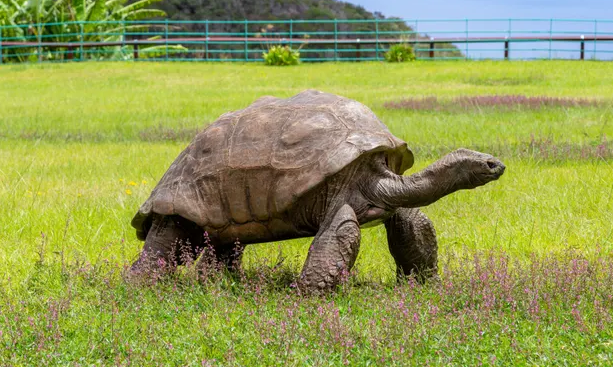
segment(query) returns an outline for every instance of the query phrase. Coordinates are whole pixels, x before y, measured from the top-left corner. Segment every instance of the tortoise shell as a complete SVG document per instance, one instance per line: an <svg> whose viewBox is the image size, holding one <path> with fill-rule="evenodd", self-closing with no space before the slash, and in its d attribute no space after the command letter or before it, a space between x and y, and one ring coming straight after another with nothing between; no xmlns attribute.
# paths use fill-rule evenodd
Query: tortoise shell
<svg viewBox="0 0 613 367"><path fill-rule="evenodd" d="M132 222L139 238L144 239L147 229L145 224L153 213L164 215L179 215L205 228L221 228L233 223L241 224L253 221L266 221L278 214L286 211L304 194L367 152L385 151L390 169L400 175L413 165L413 155L405 142L395 137L370 109L357 101L313 90L308 90L287 99L262 97L245 109L225 114L197 135L189 145L174 161L135 216Z"/></svg>

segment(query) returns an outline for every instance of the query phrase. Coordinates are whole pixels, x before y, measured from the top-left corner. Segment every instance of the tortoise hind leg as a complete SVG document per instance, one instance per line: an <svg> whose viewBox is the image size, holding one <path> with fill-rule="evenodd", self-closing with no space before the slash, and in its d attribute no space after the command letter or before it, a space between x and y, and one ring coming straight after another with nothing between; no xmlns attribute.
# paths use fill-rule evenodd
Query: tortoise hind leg
<svg viewBox="0 0 613 367"><path fill-rule="evenodd" d="M245 246L241 244L237 241L231 246L221 247L217 250L216 255L216 259L219 264L225 267L228 271L233 272L238 271L240 267Z"/></svg>
<svg viewBox="0 0 613 367"><path fill-rule="evenodd" d="M231 245L211 244L205 248L201 257L200 257L196 266L201 276L206 276L207 271L212 270L226 270L230 273L235 273L240 270L240 267L245 246L241 244L238 241Z"/></svg>
<svg viewBox="0 0 613 367"><path fill-rule="evenodd" d="M194 260L202 249L203 241L203 230L196 224L186 219L179 216L170 216L154 215L150 228L146 236L144 248L139 257L131 266L131 272L136 273L164 270L173 270L178 265L182 265Z"/></svg>
<svg viewBox="0 0 613 367"><path fill-rule="evenodd" d="M389 249L397 265L397 278L400 280L408 276L414 275L420 283L424 283L427 279L437 275L437 246L436 233L432 223L418 208L399 208L385 223L387 234Z"/></svg>

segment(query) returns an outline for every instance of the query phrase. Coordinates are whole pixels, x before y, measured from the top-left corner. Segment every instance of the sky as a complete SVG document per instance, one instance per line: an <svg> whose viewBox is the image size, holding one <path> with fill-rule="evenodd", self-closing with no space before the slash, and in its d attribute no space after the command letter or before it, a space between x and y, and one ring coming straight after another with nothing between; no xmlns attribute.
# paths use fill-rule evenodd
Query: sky
<svg viewBox="0 0 613 367"><path fill-rule="evenodd" d="M349 2L360 5L371 11L380 11L387 16L396 16L409 19L434 19L483 18L556 18L579 19L613 19L613 0L477 0L423 0L419 1L411 0L349 0Z"/></svg>
<svg viewBox="0 0 613 367"><path fill-rule="evenodd" d="M511 36L529 36L535 32L547 34L552 31L553 35L585 35L594 34L595 28L599 35L613 36L613 0L445 0L344 0L362 6L371 12L380 11L386 16L394 16L409 20L419 20L416 24L409 21L410 25L420 33L436 37L465 37L467 26L465 21L447 22L433 22L427 20L458 20L469 19L468 28L472 37L505 36L512 29ZM511 44L511 58L546 58L550 57L579 58L578 43L553 42L550 52L549 42ZM457 44L471 58L501 58L501 44L485 44L466 46ZM613 59L613 42L600 42L596 44L586 42L586 58ZM473 21L473 19L510 19L508 18L525 20L513 20L509 27L509 21ZM551 18L563 20L550 22ZM540 21L524 19L548 19ZM600 21L595 25L594 19L607 21Z"/></svg>

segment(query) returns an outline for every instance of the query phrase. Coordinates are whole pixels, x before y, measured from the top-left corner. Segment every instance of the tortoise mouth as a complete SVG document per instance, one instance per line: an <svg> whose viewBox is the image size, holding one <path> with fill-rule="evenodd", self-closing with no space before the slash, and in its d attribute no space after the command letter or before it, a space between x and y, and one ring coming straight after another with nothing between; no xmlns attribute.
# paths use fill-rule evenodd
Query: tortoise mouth
<svg viewBox="0 0 613 367"><path fill-rule="evenodd" d="M490 174L499 177L503 174L506 168L506 167L501 161L495 160L489 160L486 162L488 167L490 170Z"/></svg>

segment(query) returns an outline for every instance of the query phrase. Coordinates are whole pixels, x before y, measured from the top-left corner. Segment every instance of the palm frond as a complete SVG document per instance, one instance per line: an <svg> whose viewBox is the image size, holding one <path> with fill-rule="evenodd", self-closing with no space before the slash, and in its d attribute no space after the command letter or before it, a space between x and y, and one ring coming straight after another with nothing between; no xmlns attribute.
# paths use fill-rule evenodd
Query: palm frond
<svg viewBox="0 0 613 367"><path fill-rule="evenodd" d="M151 18L164 17L167 15L164 11L156 9L139 9L128 14L125 18L127 20L141 20Z"/></svg>
<svg viewBox="0 0 613 367"><path fill-rule="evenodd" d="M107 9L112 9L117 6L122 5L127 1L125 0L109 0L107 1L106 1L105 5Z"/></svg>
<svg viewBox="0 0 613 367"><path fill-rule="evenodd" d="M90 6L89 7L87 12L87 16L85 20L89 22L95 21L102 20L105 18L106 8L104 0L94 0Z"/></svg>
<svg viewBox="0 0 613 367"><path fill-rule="evenodd" d="M157 2L159 2L162 0L141 0L124 7L119 10L118 13L123 15L124 16L128 15L128 14L137 10L142 9L149 6L150 5Z"/></svg>

